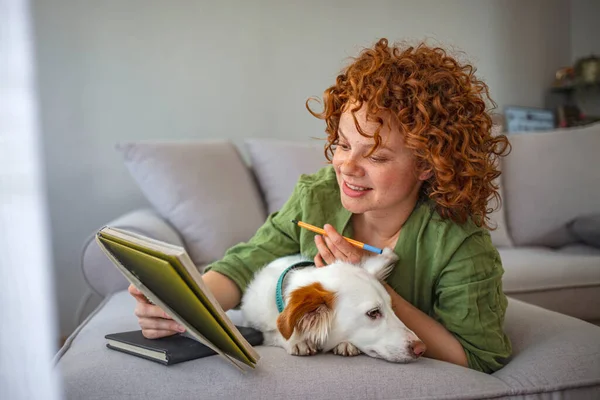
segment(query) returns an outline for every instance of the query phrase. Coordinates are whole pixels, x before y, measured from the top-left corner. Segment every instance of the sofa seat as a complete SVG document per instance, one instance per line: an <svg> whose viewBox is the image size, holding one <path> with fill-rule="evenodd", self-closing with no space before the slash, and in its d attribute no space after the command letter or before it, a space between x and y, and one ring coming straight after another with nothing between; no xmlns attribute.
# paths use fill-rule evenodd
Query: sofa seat
<svg viewBox="0 0 600 400"><path fill-rule="evenodd" d="M395 364L363 356L345 358L331 354L321 354L311 357L292 357L280 348L257 346L262 357L257 368L243 374L216 355L167 367L150 361L106 349L104 334L139 329L133 313L134 299L124 290L106 298L69 338L55 358L56 367L61 372L66 399L145 399L149 398L166 399L196 398L219 399L322 399L343 398L347 399L392 398L479 399L489 397L522 398L600 398L600 328L586 322L511 299L507 314L507 332L513 341L514 355L509 365L491 376L447 363L424 358L413 364Z"/></svg>
<svg viewBox="0 0 600 400"><path fill-rule="evenodd" d="M572 245L556 250L545 247L531 247L503 248L499 249L505 271L503 282L504 292L511 297L558 312L593 322L600 321L600 250L588 246L578 245Z"/></svg>

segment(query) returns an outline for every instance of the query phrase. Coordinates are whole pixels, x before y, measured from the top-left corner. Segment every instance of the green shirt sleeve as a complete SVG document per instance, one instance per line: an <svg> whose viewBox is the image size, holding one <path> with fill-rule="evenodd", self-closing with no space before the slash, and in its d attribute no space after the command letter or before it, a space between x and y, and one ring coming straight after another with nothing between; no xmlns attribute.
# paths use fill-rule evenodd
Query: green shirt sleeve
<svg viewBox="0 0 600 400"><path fill-rule="evenodd" d="M447 266L442 270L436 287L433 307L434 317L454 335L464 348L470 368L488 373L494 372L506 364L511 353L511 344L503 329L507 300L502 289L502 280L503 270L498 252L492 244L487 232L481 231L467 237L455 252Z"/></svg>
<svg viewBox="0 0 600 400"><path fill-rule="evenodd" d="M207 266L205 273L210 270L218 272L230 278L240 289L243 294L255 273L270 262L284 256L300 253L299 235L295 225L290 221L293 219L302 220L302 213L305 187L299 182L296 186L291 196L286 203L279 211L272 213L249 241L240 243L227 250L223 258Z"/></svg>

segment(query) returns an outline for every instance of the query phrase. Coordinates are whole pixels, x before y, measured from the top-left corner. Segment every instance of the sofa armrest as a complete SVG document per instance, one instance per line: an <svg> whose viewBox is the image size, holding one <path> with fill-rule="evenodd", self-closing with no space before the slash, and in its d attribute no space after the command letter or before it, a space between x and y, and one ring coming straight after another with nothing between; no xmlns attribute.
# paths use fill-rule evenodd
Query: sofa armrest
<svg viewBox="0 0 600 400"><path fill-rule="evenodd" d="M529 395L560 392L576 388L579 395L585 397L588 392L597 394L600 389L600 327L578 319L510 298L505 323L506 334L510 337L513 348L513 356L508 364L492 375L510 386L512 390L512 395ZM590 398L597 398L590 394Z"/></svg>
<svg viewBox="0 0 600 400"><path fill-rule="evenodd" d="M83 246L81 262L81 268L86 282L91 289L102 297L127 288L128 282L102 251L96 242L94 232L87 240ZM110 226L128 230L159 240L176 245L183 246L183 242L176 230L152 209L139 209L128 213L106 224Z"/></svg>

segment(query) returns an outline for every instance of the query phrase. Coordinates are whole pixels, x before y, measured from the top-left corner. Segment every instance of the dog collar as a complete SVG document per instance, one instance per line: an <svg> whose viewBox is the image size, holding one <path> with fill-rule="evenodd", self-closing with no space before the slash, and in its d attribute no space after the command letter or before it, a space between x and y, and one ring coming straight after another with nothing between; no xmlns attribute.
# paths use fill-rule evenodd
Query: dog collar
<svg viewBox="0 0 600 400"><path fill-rule="evenodd" d="M314 262L308 261L302 261L294 264L290 266L283 271L279 277L276 288L276 302L279 314L284 310L284 301L282 293L282 288L285 277L289 271L309 266L315 266Z"/></svg>

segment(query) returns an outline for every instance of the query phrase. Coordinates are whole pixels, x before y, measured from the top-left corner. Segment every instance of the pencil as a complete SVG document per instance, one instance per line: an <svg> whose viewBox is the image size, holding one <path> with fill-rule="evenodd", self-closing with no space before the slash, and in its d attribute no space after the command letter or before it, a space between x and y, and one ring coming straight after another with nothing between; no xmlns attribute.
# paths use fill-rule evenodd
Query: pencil
<svg viewBox="0 0 600 400"><path fill-rule="evenodd" d="M344 239L353 245L359 248L378 254L382 254L383 250L378 248L361 242L353 239L348 238L343 236ZM301 221L294 220L290 221L300 227L322 235L327 236L326 232L320 228Z"/></svg>

